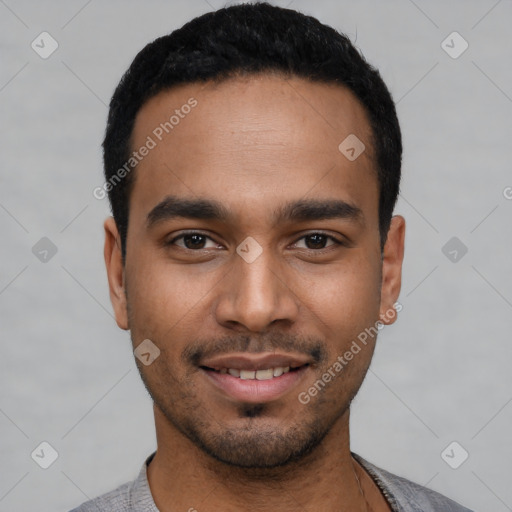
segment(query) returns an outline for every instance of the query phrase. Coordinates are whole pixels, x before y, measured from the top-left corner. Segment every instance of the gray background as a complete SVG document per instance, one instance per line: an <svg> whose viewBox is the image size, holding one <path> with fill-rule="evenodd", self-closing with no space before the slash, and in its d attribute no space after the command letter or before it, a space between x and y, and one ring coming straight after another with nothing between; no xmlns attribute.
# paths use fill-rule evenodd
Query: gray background
<svg viewBox="0 0 512 512"><path fill-rule="evenodd" d="M408 222L401 311L397 324L383 329L370 372L352 408L352 450L374 463L452 497L477 511L512 511L511 373L512 229L511 121L512 117L512 4L511 0L437 1L285 1L274 3L306 12L348 34L372 64L377 65L395 98L404 138L404 180L397 210ZM0 295L2 346L0 357L0 512L67 510L136 476L145 457L156 447L151 402L139 378L130 348L129 334L118 329L112 317L102 253L104 219L109 213L107 201L94 199L92 189L103 184L100 147L112 90L137 52L148 42L178 27L195 16L225 4L217 0L127 2L0 0L0 106L2 123L0 209ZM60 456L47 470L40 468L30 455L42 441L50 442ZM44 60L30 46L42 31L48 31L60 44L56 52ZM440 454L454 440L470 454L458 469L450 468ZM455 30L470 44L456 60L447 54L440 43ZM43 263L31 249L43 237L48 237L59 251ZM442 251L443 246L455 235L469 250L453 262ZM456 462L462 453L459 448L449 453ZM461 48L460 42L448 40L454 51Z"/></svg>

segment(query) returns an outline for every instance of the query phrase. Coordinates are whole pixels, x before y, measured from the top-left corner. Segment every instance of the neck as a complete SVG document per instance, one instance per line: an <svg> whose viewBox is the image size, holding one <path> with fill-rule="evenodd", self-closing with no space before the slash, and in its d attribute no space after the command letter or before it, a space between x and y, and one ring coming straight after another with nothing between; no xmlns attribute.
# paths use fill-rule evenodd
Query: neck
<svg viewBox="0 0 512 512"><path fill-rule="evenodd" d="M322 510L326 512L366 512L367 504L361 492L350 451L349 432L349 410L340 418L315 450L301 460L283 467L271 468L240 468L227 465L210 457L168 423L163 414L155 407L155 420L158 449L148 469L148 480L155 503L161 512L187 511L211 512L221 510L228 512L243 510L253 512L274 509L284 512L292 512L298 509L311 510Z"/></svg>

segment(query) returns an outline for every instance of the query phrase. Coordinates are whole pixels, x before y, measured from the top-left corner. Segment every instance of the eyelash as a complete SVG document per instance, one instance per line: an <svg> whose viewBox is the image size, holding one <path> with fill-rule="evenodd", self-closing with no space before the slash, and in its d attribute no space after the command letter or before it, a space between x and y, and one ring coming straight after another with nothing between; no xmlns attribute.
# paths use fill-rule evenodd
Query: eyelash
<svg viewBox="0 0 512 512"><path fill-rule="evenodd" d="M294 242L294 244L303 239L315 235L321 235L333 241L334 243L333 245L319 249L304 249L313 252L319 252L327 250L331 247L338 246L347 246L344 242L326 233L319 231L315 231L302 236ZM172 246L178 240L191 235L198 235L206 238L214 242L216 242L211 237L204 233L198 231L182 232L180 235L165 243L166 246ZM182 249L193 252L199 252L202 250L208 250L206 249L199 249L195 250L184 247L179 247Z"/></svg>

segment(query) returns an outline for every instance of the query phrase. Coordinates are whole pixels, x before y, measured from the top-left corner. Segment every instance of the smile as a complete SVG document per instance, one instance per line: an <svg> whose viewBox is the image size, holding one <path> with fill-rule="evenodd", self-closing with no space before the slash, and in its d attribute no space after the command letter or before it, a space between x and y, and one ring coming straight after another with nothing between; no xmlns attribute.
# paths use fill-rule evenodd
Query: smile
<svg viewBox="0 0 512 512"><path fill-rule="evenodd" d="M309 368L309 364L293 367L288 366L284 367L280 366L255 370L234 368L223 368L217 369L201 366L200 370L217 392L221 392L223 396L238 402L260 403L276 400L298 386L299 381L302 381Z"/></svg>
<svg viewBox="0 0 512 512"><path fill-rule="evenodd" d="M280 376L291 371L295 371L298 369L287 366L285 367L279 367L256 370L246 370L235 368L223 368L219 370L205 367L203 368L219 372L221 374L227 374L245 380L269 380Z"/></svg>

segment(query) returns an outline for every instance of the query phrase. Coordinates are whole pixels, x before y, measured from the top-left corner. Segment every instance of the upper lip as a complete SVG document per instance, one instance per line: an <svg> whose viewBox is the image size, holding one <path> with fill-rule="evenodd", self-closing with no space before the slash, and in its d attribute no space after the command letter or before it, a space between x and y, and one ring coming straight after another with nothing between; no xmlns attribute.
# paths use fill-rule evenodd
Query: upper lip
<svg viewBox="0 0 512 512"><path fill-rule="evenodd" d="M205 366L217 370L225 368L230 368L244 370L260 370L279 367L289 367L293 368L302 366L311 362L309 358L303 355L295 355L283 353L281 354L273 352L274 353L252 354L245 353L221 355L215 356L211 358L207 358L201 362L200 366Z"/></svg>

